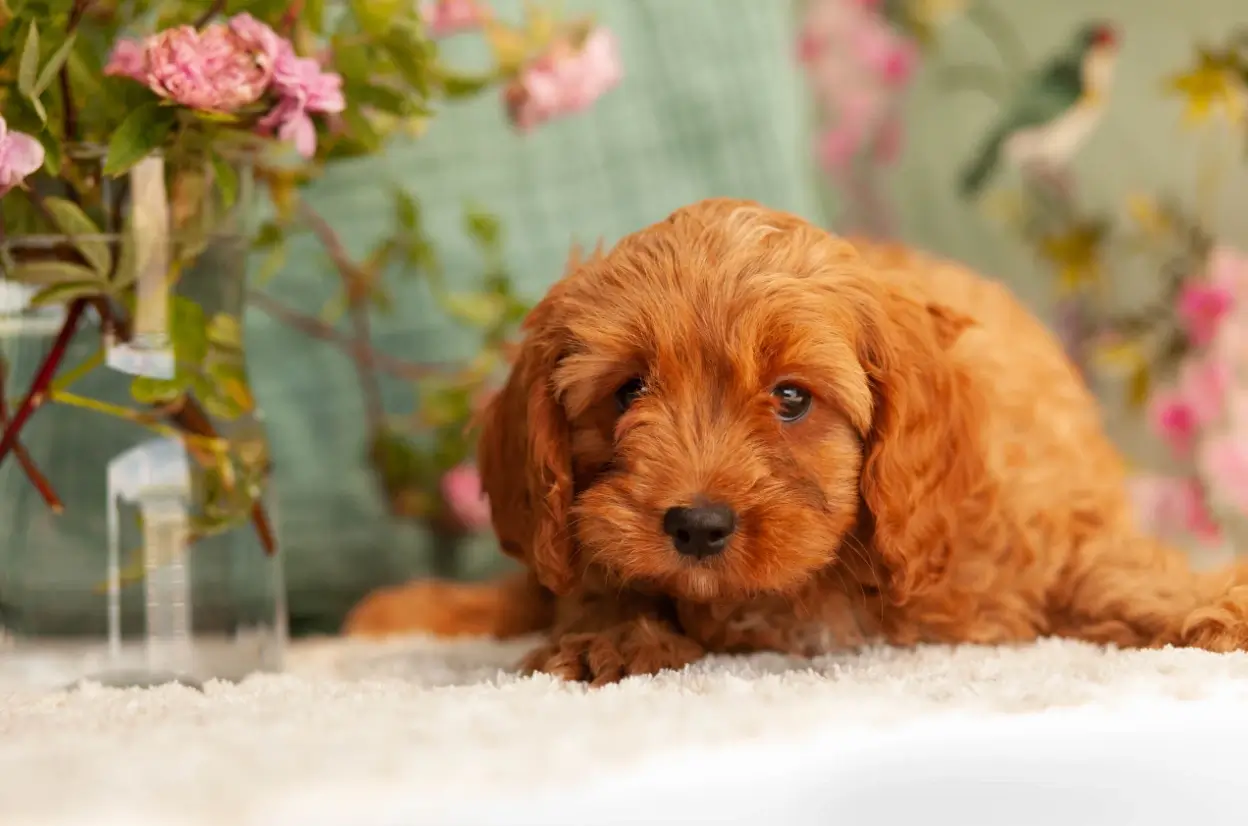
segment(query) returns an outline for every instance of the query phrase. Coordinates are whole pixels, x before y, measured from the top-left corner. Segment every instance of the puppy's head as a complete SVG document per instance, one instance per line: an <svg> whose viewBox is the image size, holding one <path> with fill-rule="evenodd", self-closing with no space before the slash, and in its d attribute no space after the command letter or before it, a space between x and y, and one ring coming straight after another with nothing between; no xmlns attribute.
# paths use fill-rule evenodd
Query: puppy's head
<svg viewBox="0 0 1248 826"><path fill-rule="evenodd" d="M896 600L941 570L939 554L925 545L976 472L957 449L968 440L976 410L945 352L966 321L913 298L876 275L849 245L794 217L744 201L703 201L623 240L609 253L574 262L526 321L527 335L509 381L483 416L479 464L503 550L527 562L551 591L568 592L589 565L616 579L691 600L728 599L793 588L843 556L872 554L861 562L888 572L887 586Z"/></svg>

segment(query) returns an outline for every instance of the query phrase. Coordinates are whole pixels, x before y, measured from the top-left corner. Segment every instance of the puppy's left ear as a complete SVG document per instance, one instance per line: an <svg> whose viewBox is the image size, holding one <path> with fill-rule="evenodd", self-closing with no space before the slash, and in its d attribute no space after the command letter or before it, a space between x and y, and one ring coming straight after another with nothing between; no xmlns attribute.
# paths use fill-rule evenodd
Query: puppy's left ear
<svg viewBox="0 0 1248 826"><path fill-rule="evenodd" d="M984 422L984 402L971 379L951 357L950 350L973 320L945 307L912 297L894 287L876 283L872 299L865 302L860 358L872 384L874 408L860 479L861 497L873 520L872 547L888 571L889 583L881 583L896 604L940 581L959 533L966 534L964 520L985 520L991 496L979 432Z"/></svg>

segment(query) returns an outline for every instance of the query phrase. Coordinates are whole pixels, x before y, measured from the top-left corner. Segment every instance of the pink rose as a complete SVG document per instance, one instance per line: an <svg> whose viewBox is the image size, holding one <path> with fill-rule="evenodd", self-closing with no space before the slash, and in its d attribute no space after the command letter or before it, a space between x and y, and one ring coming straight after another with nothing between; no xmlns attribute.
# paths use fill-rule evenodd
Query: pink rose
<svg viewBox="0 0 1248 826"><path fill-rule="evenodd" d="M618 83L623 75L615 37L609 30L598 28L590 33L578 50L566 41L561 41L523 70L502 92L509 119L523 132L553 118L584 110Z"/></svg>
<svg viewBox="0 0 1248 826"><path fill-rule="evenodd" d="M117 41L114 46L104 70L104 75L124 77L146 83L147 67L146 48L144 44L133 40L123 39Z"/></svg>
<svg viewBox="0 0 1248 826"><path fill-rule="evenodd" d="M246 49L253 53L266 66L273 68L282 50L289 47L289 43L266 24L258 20L248 13L243 12L233 16L228 23L230 31L236 36Z"/></svg>
<svg viewBox="0 0 1248 826"><path fill-rule="evenodd" d="M1210 511L1201 487L1195 479L1152 475L1131 478L1128 488L1137 517L1146 531L1160 537L1170 537L1187 533L1209 542L1216 542L1220 537L1220 529Z"/></svg>
<svg viewBox="0 0 1248 826"><path fill-rule="evenodd" d="M179 26L153 35L146 43L146 84L157 94L189 108L205 111L232 112L259 100L266 91L272 78L273 68L265 57L225 24L213 24L198 32L192 26Z"/></svg>
<svg viewBox="0 0 1248 826"><path fill-rule="evenodd" d="M0 115L0 196L4 195L42 167L45 157L45 150L38 140L31 136L21 132L8 130L6 121Z"/></svg>
<svg viewBox="0 0 1248 826"><path fill-rule="evenodd" d="M437 37L446 37L459 32L476 29L489 20L489 9L474 0L431 0L421 5L421 15L432 36Z"/></svg>
<svg viewBox="0 0 1248 826"><path fill-rule="evenodd" d="M462 464L449 471L442 477L441 484L442 495L450 514L459 525L469 530L476 531L486 529L491 525L491 513L488 501L482 490L480 477L474 465Z"/></svg>
<svg viewBox="0 0 1248 826"><path fill-rule="evenodd" d="M1178 302L1178 314L1190 341L1195 347L1204 347L1213 341L1221 323L1234 307L1234 295L1228 287L1203 280L1188 283L1183 286Z"/></svg>

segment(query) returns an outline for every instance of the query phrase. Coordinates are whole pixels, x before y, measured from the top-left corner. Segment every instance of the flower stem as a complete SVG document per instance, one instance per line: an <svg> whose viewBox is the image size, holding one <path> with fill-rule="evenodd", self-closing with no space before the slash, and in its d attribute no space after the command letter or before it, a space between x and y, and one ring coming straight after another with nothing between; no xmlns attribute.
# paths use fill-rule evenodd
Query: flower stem
<svg viewBox="0 0 1248 826"><path fill-rule="evenodd" d="M64 509L63 504L46 478L41 472L29 453L19 440L15 442L13 449L14 454L28 479L40 494L49 508L55 513L60 514ZM9 418L8 406L2 390L6 384L6 366L4 360L0 357L0 427L7 426Z"/></svg>
<svg viewBox="0 0 1248 826"><path fill-rule="evenodd" d="M50 386L50 391L54 393L64 391L98 367L103 366L105 356L102 350L97 350L92 356L68 370L58 378L54 380Z"/></svg>
<svg viewBox="0 0 1248 826"><path fill-rule="evenodd" d="M77 330L86 307L86 299L76 299L70 303L66 317L48 353L39 367L26 395L0 436L0 465L17 443L21 431L36 408L45 401L56 372L63 361L73 337Z"/></svg>
<svg viewBox="0 0 1248 826"><path fill-rule="evenodd" d="M209 439L219 439L218 434L210 419L195 399L186 395L184 404L164 412L181 434L192 434ZM132 326L129 320L117 312L107 298L97 297L91 300L101 317L103 327L113 331L118 340L125 342L131 340ZM266 555L273 555L277 551L276 537L262 502L257 499L251 505L251 520Z"/></svg>
<svg viewBox="0 0 1248 826"><path fill-rule="evenodd" d="M220 437L208 437L193 433L187 433L176 428L153 419L151 414L65 391L50 390L48 400L55 403L92 411L138 424L168 438L184 440L193 445L214 453L219 453L228 449L228 442Z"/></svg>

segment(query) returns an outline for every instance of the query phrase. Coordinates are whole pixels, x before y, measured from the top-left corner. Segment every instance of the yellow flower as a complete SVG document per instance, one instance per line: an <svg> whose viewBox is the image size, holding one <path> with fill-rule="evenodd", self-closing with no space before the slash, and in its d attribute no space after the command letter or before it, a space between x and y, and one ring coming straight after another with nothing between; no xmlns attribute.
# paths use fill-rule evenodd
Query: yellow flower
<svg viewBox="0 0 1248 826"><path fill-rule="evenodd" d="M1174 229L1173 219L1165 211L1154 197L1141 193L1133 193L1127 197L1126 208L1129 215L1143 232L1147 236L1154 239L1170 235Z"/></svg>
<svg viewBox="0 0 1248 826"><path fill-rule="evenodd" d="M1083 286L1097 281L1100 274L1100 246L1105 234L1105 226L1099 222L1078 222L1061 232L1047 235L1040 240L1039 255L1058 270L1059 287L1064 293L1075 292Z"/></svg>
<svg viewBox="0 0 1248 826"><path fill-rule="evenodd" d="M1231 124L1238 124L1243 121L1248 104L1248 92L1245 88L1238 62L1230 52L1215 52L1202 47L1196 67L1189 70L1173 75L1166 80L1166 89L1183 97L1186 102L1184 117L1189 124L1200 124L1216 113L1222 113Z"/></svg>

